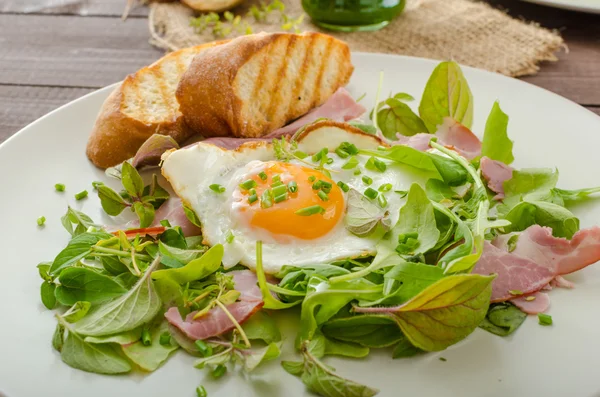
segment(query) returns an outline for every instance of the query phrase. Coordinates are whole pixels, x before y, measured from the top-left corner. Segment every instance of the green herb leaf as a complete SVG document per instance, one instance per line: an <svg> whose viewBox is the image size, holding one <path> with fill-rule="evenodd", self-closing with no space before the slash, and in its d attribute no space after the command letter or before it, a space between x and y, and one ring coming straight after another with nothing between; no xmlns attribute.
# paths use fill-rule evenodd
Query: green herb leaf
<svg viewBox="0 0 600 397"><path fill-rule="evenodd" d="M88 343L99 344L104 344L115 343L121 345L125 345L129 344L134 343L140 340L142 332L142 326L132 330L119 333L111 335L94 337L90 336L85 337L84 341Z"/></svg>
<svg viewBox="0 0 600 397"><path fill-rule="evenodd" d="M407 136L411 136L420 133L427 133L428 131L425 124L418 115L414 113L410 107L397 98L388 98L386 101L380 104L377 117L378 125L385 137L393 141L397 139L396 133ZM383 107L384 104L389 107Z"/></svg>
<svg viewBox="0 0 600 397"><path fill-rule="evenodd" d="M508 336L518 329L528 316L511 303L505 302L491 304L485 318L479 325L479 327L487 331L500 336Z"/></svg>
<svg viewBox="0 0 600 397"><path fill-rule="evenodd" d="M140 228L144 228L150 226L154 220L155 214L155 210L152 204L148 203L145 203L138 201L133 204L134 210L140 221Z"/></svg>
<svg viewBox="0 0 600 397"><path fill-rule="evenodd" d="M533 225L547 226L552 228L554 236L570 239L579 229L579 220L572 212L561 206L551 203L540 201L523 201L514 207L506 214L505 219L511 222L510 226L505 227L505 232L517 231L521 231Z"/></svg>
<svg viewBox="0 0 600 397"><path fill-rule="evenodd" d="M167 151L173 149L180 149L178 144L170 135L152 134L142 145L138 150L131 162L133 167L138 168L148 165L149 166L155 166L160 165L161 155Z"/></svg>
<svg viewBox="0 0 600 397"><path fill-rule="evenodd" d="M56 299L54 294L55 292L56 285L45 280L41 285L41 298L42 302L47 309L52 310L56 305Z"/></svg>
<svg viewBox="0 0 600 397"><path fill-rule="evenodd" d="M244 369L248 372L253 370L262 363L269 360L279 357L280 353L280 349L277 343L269 343L266 347L255 349L251 349L244 357Z"/></svg>
<svg viewBox="0 0 600 397"><path fill-rule="evenodd" d="M345 218L345 225L347 230L360 237L365 237L373 233L379 224L383 230L390 230L389 212L379 206L375 203L371 201L357 190L351 188L348 193L347 200L347 213Z"/></svg>
<svg viewBox="0 0 600 397"><path fill-rule="evenodd" d="M242 328L249 340L261 340L268 344L273 342L277 342L281 341L281 334L277 325L271 316L266 312L261 310L254 314L242 324Z"/></svg>
<svg viewBox="0 0 600 397"><path fill-rule="evenodd" d="M473 116L473 99L471 91L459 65L451 61L439 63L432 73L425 87L419 107L419 113L429 132L433 133L437 130L437 126L442 124L445 117L449 117L470 129L472 124Z"/></svg>
<svg viewBox="0 0 600 397"><path fill-rule="evenodd" d="M435 351L442 350L466 337L479 325L486 315L491 295L491 286L494 276L484 276L473 274L459 274L445 277L425 289L403 305L394 307L384 307L366 308L356 307L354 311L375 314L388 313L396 320L404 334L414 346L426 351Z"/></svg>
<svg viewBox="0 0 600 397"><path fill-rule="evenodd" d="M152 279L157 280L167 278L172 280L181 285L190 282L202 279L215 272L220 267L224 252L224 247L220 244L215 245L200 257L191 261L185 266L180 268L159 270L153 272Z"/></svg>
<svg viewBox="0 0 600 397"><path fill-rule="evenodd" d="M289 308L301 303L303 301L296 301L288 303L282 302L274 298L269 288L264 271L262 261L262 241L257 241L256 246L256 273L259 287L261 291L262 296L264 303L264 308L267 309L280 310Z"/></svg>
<svg viewBox="0 0 600 397"><path fill-rule="evenodd" d="M116 216L120 214L129 204L116 192L107 186L103 185L98 187L98 196L101 202L102 207L106 213L112 216Z"/></svg>
<svg viewBox="0 0 600 397"><path fill-rule="evenodd" d="M169 344L165 345L159 343L160 335L168 330L167 322L164 320L157 325L153 326L150 330L150 338L152 343L147 346L142 343L142 341L137 341L136 343L123 345L122 348L123 352L129 359L143 370L150 372L154 371L162 365L168 358L171 353L178 349L178 346Z"/></svg>
<svg viewBox="0 0 600 397"><path fill-rule="evenodd" d="M325 338L325 348L324 355L334 355L346 357L357 358L362 358L368 356L370 349L362 345L356 343L337 340Z"/></svg>
<svg viewBox="0 0 600 397"><path fill-rule="evenodd" d="M354 121L350 121L347 123L351 125L354 127L359 129L368 134L375 135L377 131L375 127L376 126L374 126L370 124L366 124Z"/></svg>
<svg viewBox="0 0 600 397"><path fill-rule="evenodd" d="M184 212L188 220L193 224L198 227L201 227L201 223L198 217L194 211L190 208L185 205L183 205Z"/></svg>
<svg viewBox="0 0 600 397"><path fill-rule="evenodd" d="M552 190L559 195L564 201L570 204L587 199L590 195L600 193L600 187L594 187L596 188L591 188L572 190L565 190L556 188Z"/></svg>
<svg viewBox="0 0 600 397"><path fill-rule="evenodd" d="M326 337L343 341L348 342L356 343L369 348L381 348L393 345L401 340L405 339L395 321L388 316L384 315L354 315L347 317L340 317L332 319L324 323L321 330Z"/></svg>
<svg viewBox="0 0 600 397"><path fill-rule="evenodd" d="M53 333L52 344L53 348L59 352L61 351L64 344L64 336L65 330L64 326L60 323L57 323L54 334Z"/></svg>
<svg viewBox="0 0 600 397"><path fill-rule="evenodd" d="M289 373L295 376L300 376L302 373L304 369L304 363L302 362L290 361L282 361L281 364L284 369L285 370Z"/></svg>
<svg viewBox="0 0 600 397"><path fill-rule="evenodd" d="M92 309L87 316L75 324L75 331L80 334L88 336L100 336L113 334L131 330L139 326L148 322L154 318L161 308L161 302L151 280L150 276L160 261L158 257L148 268L144 274L134 286L125 294L111 301L102 304Z"/></svg>
<svg viewBox="0 0 600 397"><path fill-rule="evenodd" d="M70 323L74 323L85 317L91 307L91 303L86 301L77 301L63 316L64 320Z"/></svg>
<svg viewBox="0 0 600 397"><path fill-rule="evenodd" d="M501 109L497 100L494 104L486 122L485 130L482 145L482 156L486 156L491 159L496 160L508 165L514 161L514 157L512 152L513 148L513 142L508 138L507 129L509 118Z"/></svg>
<svg viewBox="0 0 600 397"><path fill-rule="evenodd" d="M395 244L398 240L398 236L403 234L416 233L418 237L419 244L411 254L425 253L436 245L440 234L436 224L433 205L420 185L413 183L410 188L405 205L400 210L400 217L401 221L393 228L392 243ZM393 241L394 237L397 240Z"/></svg>
<svg viewBox="0 0 600 397"><path fill-rule="evenodd" d="M51 265L49 273L54 276L58 275L62 270L75 264L91 253L91 247L101 240L113 237L111 234L100 232L81 233L75 237L68 243L67 247L58 254Z"/></svg>
<svg viewBox="0 0 600 397"><path fill-rule="evenodd" d="M420 349L411 344L407 338L403 338L394 348L392 355L392 359L412 357L423 352L424 351Z"/></svg>
<svg viewBox="0 0 600 397"><path fill-rule="evenodd" d="M75 267L71 267L62 271L59 277L60 283L56 290L55 295L57 299L61 304L69 306L74 304L79 301L86 301L92 303L99 303L119 296L128 291L125 288L111 278L94 271L87 268Z"/></svg>
<svg viewBox="0 0 600 397"><path fill-rule="evenodd" d="M118 355L118 353L109 345L100 344L100 345L91 344L84 341L82 337L73 332L69 332L61 351L61 358L65 363L74 368L89 372L104 374L117 374L130 372L132 368L128 361Z"/></svg>
<svg viewBox="0 0 600 397"><path fill-rule="evenodd" d="M122 166L121 173L122 173L121 178L122 183L126 191L132 196L141 198L143 196L144 184L142 179L140 175L136 169L128 162L124 162Z"/></svg>
<svg viewBox="0 0 600 397"><path fill-rule="evenodd" d="M87 231L89 227L94 227L98 229L102 229L102 225L95 224L91 218L82 212L75 210L69 206L66 214L61 218L61 222L64 227L72 236L76 236ZM75 229L73 228L73 224L76 224Z"/></svg>

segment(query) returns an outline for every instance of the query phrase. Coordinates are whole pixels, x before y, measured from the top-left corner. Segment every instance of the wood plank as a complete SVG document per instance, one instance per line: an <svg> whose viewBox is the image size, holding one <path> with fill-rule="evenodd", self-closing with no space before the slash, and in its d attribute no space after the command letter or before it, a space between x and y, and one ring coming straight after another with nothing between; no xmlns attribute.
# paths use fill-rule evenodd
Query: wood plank
<svg viewBox="0 0 600 397"><path fill-rule="evenodd" d="M558 54L559 62L548 62L541 64L541 71L536 75L522 78L524 80L547 89L581 104L592 105L600 105L600 40L600 25L597 15L585 14L557 9L524 2L519 0L490 0L494 5L507 10L509 14L515 17L538 22L543 27L559 30L563 36L568 47L568 51L563 51Z"/></svg>
<svg viewBox="0 0 600 397"><path fill-rule="evenodd" d="M0 15L0 83L2 84L64 86L79 87L102 87L121 80L127 75L154 61L163 55L163 51L154 48L148 42L149 33L146 19L129 19L124 22L118 18L89 17L85 18L74 16Z"/></svg>
<svg viewBox="0 0 600 397"><path fill-rule="evenodd" d="M597 114L600 116L600 107L587 107L588 109Z"/></svg>
<svg viewBox="0 0 600 397"><path fill-rule="evenodd" d="M92 16L107 16L120 17L123 13L128 0L22 0L3 0L0 4L0 13L25 14L56 14L69 15ZM136 4L129 12L129 17L144 17L148 15L148 8L140 4Z"/></svg>
<svg viewBox="0 0 600 397"><path fill-rule="evenodd" d="M92 89L78 88L34 87L30 86L0 86L0 143L7 139L22 128L40 117L62 105L95 90Z"/></svg>

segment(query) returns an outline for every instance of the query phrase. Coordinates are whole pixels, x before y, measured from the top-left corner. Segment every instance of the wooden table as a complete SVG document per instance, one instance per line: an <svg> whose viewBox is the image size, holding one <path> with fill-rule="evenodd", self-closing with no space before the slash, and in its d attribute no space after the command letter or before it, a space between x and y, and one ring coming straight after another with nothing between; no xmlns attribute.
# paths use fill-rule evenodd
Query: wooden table
<svg viewBox="0 0 600 397"><path fill-rule="evenodd" d="M147 8L139 7L133 10L125 22L120 19L126 0L61 0L61 6L50 8L40 5L50 0L0 0L0 143L26 125L55 108L92 91L123 79L127 75L159 58L164 53L148 44ZM558 54L560 62L542 64L539 74L522 79L573 100L600 115L600 15L591 15L554 9L513 0L490 0L494 5L507 10L511 15L539 22L544 27L561 30L569 51Z"/></svg>

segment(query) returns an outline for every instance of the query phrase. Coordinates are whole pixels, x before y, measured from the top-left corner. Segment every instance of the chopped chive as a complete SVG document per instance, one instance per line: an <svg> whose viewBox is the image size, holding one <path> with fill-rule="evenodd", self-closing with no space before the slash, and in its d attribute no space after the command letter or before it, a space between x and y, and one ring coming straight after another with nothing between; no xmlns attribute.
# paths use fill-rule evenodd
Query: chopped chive
<svg viewBox="0 0 600 397"><path fill-rule="evenodd" d="M328 194L331 192L331 187L327 187L323 186L321 187L321 191L322 191Z"/></svg>
<svg viewBox="0 0 600 397"><path fill-rule="evenodd" d="M400 198L405 198L408 193L408 191L396 190L395 189L395 193L399 194L400 196Z"/></svg>
<svg viewBox="0 0 600 397"><path fill-rule="evenodd" d="M384 172L387 168L386 164L382 161L378 159L373 156L372 155L366 163L364 167L370 170L380 172Z"/></svg>
<svg viewBox="0 0 600 397"><path fill-rule="evenodd" d="M342 181L340 181L336 184L343 190L341 191L348 192L349 190L349 186L345 183Z"/></svg>
<svg viewBox="0 0 600 397"><path fill-rule="evenodd" d="M359 163L358 159L355 157L353 157L349 159L348 162L341 167L343 169L352 169L356 167Z"/></svg>
<svg viewBox="0 0 600 397"><path fill-rule="evenodd" d="M279 203L284 201L288 199L288 194L287 192L283 192L285 193L275 196L274 201L275 203Z"/></svg>
<svg viewBox="0 0 600 397"><path fill-rule="evenodd" d="M285 185L279 180L277 181L272 183L271 186L271 187L275 187Z"/></svg>
<svg viewBox="0 0 600 397"><path fill-rule="evenodd" d="M65 187L66 188L64 184L58 183L56 184L55 185L55 190L61 192L65 191Z"/></svg>
<svg viewBox="0 0 600 397"><path fill-rule="evenodd" d="M381 192L386 192L390 191L393 187L392 184L388 183L382 185L377 189Z"/></svg>
<svg viewBox="0 0 600 397"><path fill-rule="evenodd" d="M309 216L317 214L321 214L325 212L325 210L322 206L318 205L314 205L312 206L306 207L299 210L295 211L295 214L302 216Z"/></svg>
<svg viewBox="0 0 600 397"><path fill-rule="evenodd" d="M335 150L335 153L341 158L346 158L350 156L350 154L344 150L339 147Z"/></svg>
<svg viewBox="0 0 600 397"><path fill-rule="evenodd" d="M253 179L249 179L243 182L239 185L241 189L248 190L254 188L258 185L257 184Z"/></svg>
<svg viewBox="0 0 600 397"><path fill-rule="evenodd" d="M508 290L509 294L514 295L521 295L524 293L520 290Z"/></svg>
<svg viewBox="0 0 600 397"><path fill-rule="evenodd" d="M276 174L272 176L271 182L272 184L274 183L281 182L280 175L278 174Z"/></svg>
<svg viewBox="0 0 600 397"><path fill-rule="evenodd" d="M308 177L308 181L310 182L314 182L316 179L317 178L313 175L312 175Z"/></svg>
<svg viewBox="0 0 600 397"><path fill-rule="evenodd" d="M164 346L170 345L171 341L171 336L169 332L165 332L161 334L159 339L159 343Z"/></svg>
<svg viewBox="0 0 600 397"><path fill-rule="evenodd" d="M76 194L75 195L75 199L77 200L81 200L87 197L88 195L88 191L86 190L84 190Z"/></svg>
<svg viewBox="0 0 600 397"><path fill-rule="evenodd" d="M217 193L221 193L225 192L225 187L222 186L218 184L212 184L208 187L214 192Z"/></svg>
<svg viewBox="0 0 600 397"><path fill-rule="evenodd" d="M268 177L266 173L263 171L261 171L258 175L261 180L266 181Z"/></svg>
<svg viewBox="0 0 600 397"><path fill-rule="evenodd" d="M319 182L321 183L321 187L330 188L332 187L332 184L331 183L320 179Z"/></svg>
<svg viewBox="0 0 600 397"><path fill-rule="evenodd" d="M312 156L312 161L315 162L320 162L324 156L326 156L328 152L328 148L324 148L319 151Z"/></svg>
<svg viewBox="0 0 600 397"><path fill-rule="evenodd" d="M354 175L359 175L361 174L361 170L360 169L356 169L354 172Z"/></svg>
<svg viewBox="0 0 600 397"><path fill-rule="evenodd" d="M294 155L300 159L304 159L309 156L304 152L299 150L298 150L294 152Z"/></svg>
<svg viewBox="0 0 600 397"><path fill-rule="evenodd" d="M540 325L549 326L547 325L552 325L553 323L552 317L549 315L541 313L538 313L538 320Z"/></svg>
<svg viewBox="0 0 600 397"><path fill-rule="evenodd" d="M258 200L258 196L255 194L248 197L248 203L251 204L252 204Z"/></svg>
<svg viewBox="0 0 600 397"><path fill-rule="evenodd" d="M378 196L378 192L375 190L371 188L367 188L364 193L365 196L372 200L376 198Z"/></svg>
<svg viewBox="0 0 600 397"><path fill-rule="evenodd" d="M373 181L369 176L365 175L362 177L362 181L367 185L371 185Z"/></svg>
<svg viewBox="0 0 600 397"><path fill-rule="evenodd" d="M272 200L272 192L270 189L266 189L261 196L261 207L264 208L269 208L273 205Z"/></svg>
<svg viewBox="0 0 600 397"><path fill-rule="evenodd" d="M44 225L46 220L45 216L40 216L42 217L37 218L37 224L38 226L42 226Z"/></svg>
<svg viewBox="0 0 600 397"><path fill-rule="evenodd" d="M439 360L443 362L445 362L448 360L444 357L439 357Z"/></svg>
<svg viewBox="0 0 600 397"><path fill-rule="evenodd" d="M348 142L342 142L338 148L342 150L343 150L351 155L355 155L359 153L359 151L357 147L355 145Z"/></svg>
<svg viewBox="0 0 600 397"><path fill-rule="evenodd" d="M92 185L95 191L96 190L97 190L99 186L105 185L104 184L104 183L100 181L94 181L93 180Z"/></svg>
<svg viewBox="0 0 600 397"><path fill-rule="evenodd" d="M213 351L212 347L202 340L196 340L194 343L199 352L205 357L211 356Z"/></svg>
<svg viewBox="0 0 600 397"><path fill-rule="evenodd" d="M319 198L323 201L328 201L329 199L328 194L323 191L319 191L317 194Z"/></svg>
<svg viewBox="0 0 600 397"><path fill-rule="evenodd" d="M294 181L290 181L288 184L288 190L292 193L296 193L298 191L298 187L296 182Z"/></svg>
<svg viewBox="0 0 600 397"><path fill-rule="evenodd" d="M377 198L378 199L378 203L381 208L385 208L386 207L388 203L387 200L383 194L379 194Z"/></svg>
<svg viewBox="0 0 600 397"><path fill-rule="evenodd" d="M534 296L528 296L524 298L527 301L532 301L536 299L536 297Z"/></svg>
<svg viewBox="0 0 600 397"><path fill-rule="evenodd" d="M198 397L207 397L208 395L205 388L201 385L199 386L198 386L196 390L197 396Z"/></svg>
<svg viewBox="0 0 600 397"><path fill-rule="evenodd" d="M168 219L165 219L160 221L160 224L165 227L172 227Z"/></svg>
<svg viewBox="0 0 600 397"><path fill-rule="evenodd" d="M281 195L287 192L287 186L282 184L272 188L272 193L274 197L280 196Z"/></svg>
<svg viewBox="0 0 600 397"><path fill-rule="evenodd" d="M327 164L332 164L334 161L334 159L332 158L327 158L326 163Z"/></svg>
<svg viewBox="0 0 600 397"><path fill-rule="evenodd" d="M254 188L253 188L248 191L249 193L249 195L257 195L256 189Z"/></svg>
<svg viewBox="0 0 600 397"><path fill-rule="evenodd" d="M225 236L225 239L228 244L231 244L234 240L234 236L231 230L228 230L228 231Z"/></svg>
<svg viewBox="0 0 600 397"><path fill-rule="evenodd" d="M222 377L227 371L227 368L223 365L220 364L216 366L211 373L214 379L218 379Z"/></svg>
<svg viewBox="0 0 600 397"><path fill-rule="evenodd" d="M317 180L319 181L314 182L312 186L313 191L314 190L318 190L320 189L322 185L322 181L321 180Z"/></svg>
<svg viewBox="0 0 600 397"><path fill-rule="evenodd" d="M150 333L147 328L142 330L141 338L142 344L145 346L150 346L152 343L152 341Z"/></svg>

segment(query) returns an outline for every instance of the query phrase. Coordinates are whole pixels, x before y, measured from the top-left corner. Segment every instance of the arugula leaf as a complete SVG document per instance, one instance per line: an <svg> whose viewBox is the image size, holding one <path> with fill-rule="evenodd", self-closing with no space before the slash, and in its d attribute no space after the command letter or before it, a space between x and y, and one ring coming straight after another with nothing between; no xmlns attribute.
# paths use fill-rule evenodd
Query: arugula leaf
<svg viewBox="0 0 600 397"><path fill-rule="evenodd" d="M79 301L86 301L92 303L99 303L119 296L128 291L125 288L109 277L87 268L75 267L71 267L62 271L59 277L60 283L55 292L55 296L60 303L64 305L72 305Z"/></svg>
<svg viewBox="0 0 600 397"><path fill-rule="evenodd" d="M150 226L154 220L155 214L155 210L152 204L145 202L136 201L133 205L133 208L140 221L140 228L144 228Z"/></svg>
<svg viewBox="0 0 600 397"><path fill-rule="evenodd" d="M547 226L552 228L553 235L557 237L563 237L569 239L579 230L579 220L572 212L561 206L552 203L540 201L523 201L511 209L505 217L512 224L504 228L505 232L521 231L533 225Z"/></svg>
<svg viewBox="0 0 600 397"><path fill-rule="evenodd" d="M55 294L56 284L52 283L48 281L44 281L41 285L40 293L41 295L41 300L45 307L50 310L54 309L56 305L56 301Z"/></svg>
<svg viewBox="0 0 600 397"><path fill-rule="evenodd" d="M152 275L152 279L157 280L167 278L172 280L179 284L185 284L193 281L200 280L215 272L220 267L224 252L224 247L220 244L215 245L200 257L191 261L186 265L180 268L167 269L154 271Z"/></svg>
<svg viewBox="0 0 600 397"><path fill-rule="evenodd" d="M410 188L405 204L400 210L400 217L401 221L394 227L392 237L392 244L397 244L399 235L406 234L416 234L418 237L418 245L410 254L412 255L421 253L425 253L436 245L440 234L437 228L434 213L434 207L421 186L417 183L413 183Z"/></svg>
<svg viewBox="0 0 600 397"><path fill-rule="evenodd" d="M412 357L423 352L424 351L420 349L411 344L407 338L403 338L394 348L392 355L392 359Z"/></svg>
<svg viewBox="0 0 600 397"><path fill-rule="evenodd" d="M136 342L122 345L122 350L126 357L142 369L142 370L150 372L154 371L167 360L170 354L179 348L179 345L171 344L164 345L159 342L160 335L168 330L168 325L165 319L161 321L161 322L150 329L151 344L147 347L140 339Z"/></svg>
<svg viewBox="0 0 600 397"><path fill-rule="evenodd" d="M445 117L449 117L470 129L472 125L473 115L473 99L471 91L459 65L451 61L439 63L432 73L425 87L419 107L419 113L429 132L433 133L437 131L437 126L442 124Z"/></svg>
<svg viewBox="0 0 600 397"><path fill-rule="evenodd" d="M132 368L128 361L124 359L109 345L100 344L96 345L85 342L82 336L75 332L68 323L63 320L57 315L58 320L64 328L68 330L68 334L61 349L61 358L65 363L74 368L89 372L104 374L117 374L130 372Z"/></svg>
<svg viewBox="0 0 600 397"><path fill-rule="evenodd" d="M389 213L355 189L351 188L348 193L347 200L347 213L345 218L345 225L347 230L360 237L365 237L374 232L378 225L381 225L382 229L386 231L390 229Z"/></svg>
<svg viewBox="0 0 600 397"><path fill-rule="evenodd" d="M142 179L140 175L136 169L128 162L123 162L121 173L121 180L124 187L127 192L132 196L138 197L142 197L144 188L144 184Z"/></svg>
<svg viewBox="0 0 600 397"><path fill-rule="evenodd" d="M342 317L334 318L324 323L321 330L326 337L343 341L348 342L356 343L369 348L380 348L390 346L405 338L396 323L388 315L354 315L347 317Z"/></svg>
<svg viewBox="0 0 600 397"><path fill-rule="evenodd" d="M112 216L116 216L120 214L124 209L130 206L119 194L112 189L105 185L99 185L98 188L98 196L101 202L101 206L106 213Z"/></svg>
<svg viewBox="0 0 600 397"><path fill-rule="evenodd" d="M91 227L94 227L98 229L102 229L102 225L95 224L91 218L82 212L75 210L69 206L66 214L61 218L61 222L63 226L73 237L85 232ZM74 223L76 226L74 230L73 226Z"/></svg>
<svg viewBox="0 0 600 397"><path fill-rule="evenodd" d="M92 252L91 247L101 240L113 237L111 234L100 232L87 232L75 236L61 252L57 255L52 264L49 271L49 275L56 276L64 269L75 264Z"/></svg>
<svg viewBox="0 0 600 397"><path fill-rule="evenodd" d="M266 312L261 310L254 314L242 324L242 328L249 340L261 340L268 344L281 341L281 334L273 318Z"/></svg>
<svg viewBox="0 0 600 397"><path fill-rule="evenodd" d="M406 136L412 136L418 133L427 133L428 131L423 121L418 115L414 113L410 107L397 98L388 98L387 100L379 104L377 118L379 127L386 138L393 141L397 139L396 132ZM382 106L387 104L387 107Z"/></svg>
<svg viewBox="0 0 600 397"><path fill-rule="evenodd" d="M442 350L460 341L470 334L481 322L486 315L491 295L491 284L495 276L483 276L475 274L461 274L448 276L429 286L403 305L392 307L376 307L372 308L354 307L355 312L375 314L388 314L396 321L404 334L414 346L426 351L435 351Z"/></svg>
<svg viewBox="0 0 600 397"><path fill-rule="evenodd" d="M514 161L514 157L512 152L513 148L513 142L508 138L507 129L509 118L501 109L497 100L494 104L486 122L485 130L481 150L482 156L486 156L491 159L496 160L508 165Z"/></svg>
<svg viewBox="0 0 600 397"><path fill-rule="evenodd" d="M487 331L500 336L508 336L518 329L528 315L524 313L513 304L506 302L491 304L485 318L483 320L479 325L479 327Z"/></svg>
<svg viewBox="0 0 600 397"><path fill-rule="evenodd" d="M75 324L75 331L81 335L92 336L101 336L113 334L131 330L152 320L160 310L161 306L161 302L151 280L150 276L160 261L159 256L148 268L136 284L125 294L111 301L102 304L92 309L87 316Z"/></svg>

